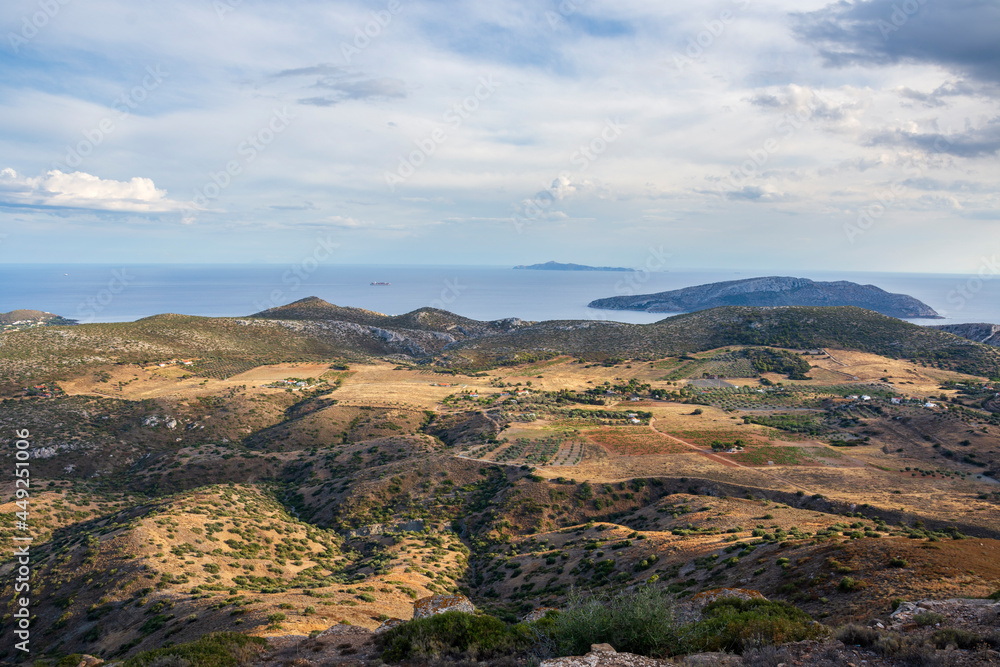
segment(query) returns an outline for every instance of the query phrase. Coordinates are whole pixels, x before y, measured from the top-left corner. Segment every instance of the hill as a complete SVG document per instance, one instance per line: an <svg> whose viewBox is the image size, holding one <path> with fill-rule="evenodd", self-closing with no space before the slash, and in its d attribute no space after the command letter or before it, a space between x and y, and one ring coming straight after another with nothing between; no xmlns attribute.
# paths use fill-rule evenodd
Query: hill
<svg viewBox="0 0 1000 667"><path fill-rule="evenodd" d="M932 327L932 328L947 332L973 341L989 345L996 347L1000 347L1000 325L985 323L971 323L967 324L939 325Z"/></svg>
<svg viewBox="0 0 1000 667"><path fill-rule="evenodd" d="M53 325L66 325L75 324L76 320L69 319L52 313L37 310L19 309L4 313L0 313L0 326L6 327L23 327Z"/></svg>
<svg viewBox="0 0 1000 667"><path fill-rule="evenodd" d="M468 340L449 347L445 354L452 364L498 362L521 355L559 352L594 359L654 359L665 355L695 352L731 345L750 345L805 349L832 347L868 352L896 359L915 359L933 365L987 377L1000 377L1000 354L994 349L942 331L916 325L856 307L803 307L769 308L727 307L700 311L668 318L652 324L642 325L588 321L543 322L511 332L507 336Z"/></svg>
<svg viewBox="0 0 1000 667"><path fill-rule="evenodd" d="M473 320L429 307L397 316L337 306L312 298L243 318L208 318L165 314L129 323L91 324L70 327L48 326L6 333L0 351L0 374L13 385L68 377L93 365L162 362L185 358L199 361L190 368L192 373L216 377L231 376L262 364L385 356L459 369L476 370L567 354L590 359L652 359L732 345L770 346L797 349L832 347L868 352L896 359L914 359L933 366L988 377L1000 377L1000 351L936 329L922 327L856 307L721 308L699 311L644 325L594 321L527 322L515 318L488 322Z"/></svg>
<svg viewBox="0 0 1000 667"><path fill-rule="evenodd" d="M550 261L542 264L524 265L520 265L513 267L516 270L537 270L560 271L599 271L622 272L632 271L632 269L620 267L596 267L571 263L561 263Z"/></svg>
<svg viewBox="0 0 1000 667"><path fill-rule="evenodd" d="M714 283L647 295L619 296L595 300L588 305L592 308L619 310L634 310L650 312L689 312L724 306L774 307L788 306L854 306L901 318L940 318L933 309L911 296L889 293L873 285L861 285L846 281L818 282L802 278L780 277L761 277Z"/></svg>

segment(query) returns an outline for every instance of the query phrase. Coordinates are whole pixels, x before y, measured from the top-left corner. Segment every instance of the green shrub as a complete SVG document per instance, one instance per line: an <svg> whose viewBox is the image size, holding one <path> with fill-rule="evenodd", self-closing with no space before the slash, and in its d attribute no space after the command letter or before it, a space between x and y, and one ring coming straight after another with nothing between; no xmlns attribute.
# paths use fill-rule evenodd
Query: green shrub
<svg viewBox="0 0 1000 667"><path fill-rule="evenodd" d="M683 651L679 625L675 620L674 603L663 589L647 586L636 590L601 596L577 594L571 597L563 611L553 618L549 633L555 644L559 655L583 655L589 651L591 644L610 643L617 651L657 657L674 655Z"/></svg>
<svg viewBox="0 0 1000 667"><path fill-rule="evenodd" d="M838 584L838 589L843 592L852 592L860 589L864 587L865 583L862 581L853 577L844 576Z"/></svg>
<svg viewBox="0 0 1000 667"><path fill-rule="evenodd" d="M231 632L208 634L195 642L144 652L125 661L122 667L147 667L158 660L174 656L199 667L237 667L261 655L269 646L264 638L253 637Z"/></svg>
<svg viewBox="0 0 1000 667"><path fill-rule="evenodd" d="M888 563L890 567L894 567L903 568L908 566L908 562L906 559L899 557L895 557L890 559Z"/></svg>
<svg viewBox="0 0 1000 667"><path fill-rule="evenodd" d="M914 615L912 620L920 626L926 626L938 624L944 620L944 616L938 613L925 611Z"/></svg>
<svg viewBox="0 0 1000 667"><path fill-rule="evenodd" d="M495 617L484 615L476 615L455 611L451 611L426 618L418 619L395 627L377 636L376 641L381 651L382 660L389 663L440 656L462 656L474 659L487 659L513 653L526 648L530 643L529 632L525 626L511 627Z"/></svg>
<svg viewBox="0 0 1000 667"><path fill-rule="evenodd" d="M941 628L934 633L931 639L937 648L945 649L950 643L963 650L975 650L981 646L995 650L1000 647L1000 634L995 633L991 635L983 636L973 632L962 629L950 628Z"/></svg>
<svg viewBox="0 0 1000 667"><path fill-rule="evenodd" d="M842 642L846 645L855 645L867 648L875 645L880 636L876 629L851 623L837 630L834 634L834 638Z"/></svg>
<svg viewBox="0 0 1000 667"><path fill-rule="evenodd" d="M744 600L736 598L723 598L708 605L702 610L703 620L694 625L688 638L691 651L733 651L741 653L753 648L817 638L825 634L825 628L811 619L805 612L784 601L754 600Z"/></svg>

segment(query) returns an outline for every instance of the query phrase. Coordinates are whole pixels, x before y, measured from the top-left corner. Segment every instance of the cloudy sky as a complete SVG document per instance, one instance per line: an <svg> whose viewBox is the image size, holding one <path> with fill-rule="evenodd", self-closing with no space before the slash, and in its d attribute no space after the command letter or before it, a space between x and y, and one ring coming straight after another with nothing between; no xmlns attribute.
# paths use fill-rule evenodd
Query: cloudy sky
<svg viewBox="0 0 1000 667"><path fill-rule="evenodd" d="M551 260L639 267L654 249L668 248L673 267L809 268L971 273L1000 248L1000 0L723 0L695 3L638 0L507 0L501 2L270 0L4 0L0 19L0 262L291 262L327 246L341 263L498 265Z"/></svg>

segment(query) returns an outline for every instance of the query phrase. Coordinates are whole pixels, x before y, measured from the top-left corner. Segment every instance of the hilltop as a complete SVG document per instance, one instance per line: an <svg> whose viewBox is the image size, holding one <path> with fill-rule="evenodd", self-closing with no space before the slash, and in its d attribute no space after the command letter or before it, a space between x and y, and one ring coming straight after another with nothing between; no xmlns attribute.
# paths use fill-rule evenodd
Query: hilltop
<svg viewBox="0 0 1000 667"><path fill-rule="evenodd" d="M714 283L647 295L619 296L592 301L588 307L615 310L633 310L657 313L688 312L726 306L770 307L789 306L854 306L901 318L939 318L938 312L911 296L889 293L873 285L861 285L846 281L818 282L802 278L780 277L762 277Z"/></svg>
<svg viewBox="0 0 1000 667"><path fill-rule="evenodd" d="M550 261L545 263L529 265L520 265L513 267L516 270L537 270L560 271L594 271L617 272L623 272L632 271L632 269L620 267L598 267L569 263L561 263Z"/></svg>
<svg viewBox="0 0 1000 667"><path fill-rule="evenodd" d="M54 325L68 325L75 324L76 320L69 319L55 314L44 311L23 309L19 309L4 313L0 313L0 325L6 329L13 327L24 327Z"/></svg>

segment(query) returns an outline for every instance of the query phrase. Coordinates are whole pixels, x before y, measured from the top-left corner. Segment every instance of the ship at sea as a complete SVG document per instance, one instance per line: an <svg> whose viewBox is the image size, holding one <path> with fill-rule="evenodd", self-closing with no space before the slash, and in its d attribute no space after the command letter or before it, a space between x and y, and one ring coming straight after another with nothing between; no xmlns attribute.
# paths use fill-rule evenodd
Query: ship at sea
<svg viewBox="0 0 1000 667"><path fill-rule="evenodd" d="M369 283L372 286L390 286L391 284L390 282L386 282L377 281Z"/></svg>

